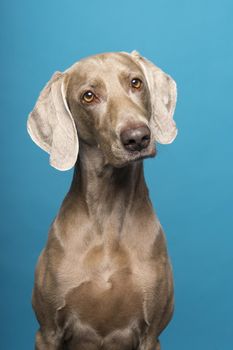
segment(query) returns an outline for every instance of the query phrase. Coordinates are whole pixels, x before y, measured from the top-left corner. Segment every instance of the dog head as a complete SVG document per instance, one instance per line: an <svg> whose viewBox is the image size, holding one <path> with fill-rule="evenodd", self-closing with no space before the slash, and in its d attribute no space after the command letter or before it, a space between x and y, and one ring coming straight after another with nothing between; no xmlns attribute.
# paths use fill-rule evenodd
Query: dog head
<svg viewBox="0 0 233 350"><path fill-rule="evenodd" d="M28 119L28 132L35 143L44 150L50 154L50 164L60 170L67 170L73 167L77 160L79 148L79 140L93 146L101 149L106 162L116 167L121 167L133 161L148 157L155 156L155 142L166 144L171 143L177 135L177 131L173 116L176 103L176 85L173 79L149 61L134 51L130 54L126 53L110 53L93 56L76 63L63 73L59 72L55 73L42 91L35 106Z"/></svg>

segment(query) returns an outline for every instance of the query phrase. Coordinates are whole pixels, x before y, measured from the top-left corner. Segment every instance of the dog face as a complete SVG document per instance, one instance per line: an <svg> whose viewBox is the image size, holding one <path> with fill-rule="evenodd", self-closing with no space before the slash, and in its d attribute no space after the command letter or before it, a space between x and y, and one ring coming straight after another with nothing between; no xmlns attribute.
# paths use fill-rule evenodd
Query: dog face
<svg viewBox="0 0 233 350"><path fill-rule="evenodd" d="M131 56L120 53L114 53L95 56L82 61L69 72L67 93L66 96L68 105L75 122L78 132L80 138L91 145L100 147L107 162L114 166L122 166L131 161L144 157L153 156L155 153L155 144L151 135L149 123L151 112L150 94L144 74L140 66L135 62Z"/></svg>
<svg viewBox="0 0 233 350"><path fill-rule="evenodd" d="M56 73L43 90L34 109L29 116L28 125L28 130L33 140L42 148L50 154L50 162L56 169L65 170L71 168L76 162L78 154L78 138L90 145L101 149L106 162L116 167L121 167L133 161L147 157L155 156L155 141L162 143L171 143L176 136L176 127L172 118L176 101L176 87L173 80L150 62L143 58L138 53L134 52L132 54L122 53L110 53L93 56L78 62L63 73Z"/></svg>

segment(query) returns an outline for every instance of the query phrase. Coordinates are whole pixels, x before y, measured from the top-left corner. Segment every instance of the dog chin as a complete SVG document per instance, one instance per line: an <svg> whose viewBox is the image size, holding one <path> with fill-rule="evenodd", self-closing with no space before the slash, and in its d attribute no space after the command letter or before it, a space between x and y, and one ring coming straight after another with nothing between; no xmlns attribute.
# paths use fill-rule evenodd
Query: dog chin
<svg viewBox="0 0 233 350"><path fill-rule="evenodd" d="M129 158L129 162L139 161L147 158L151 158L155 157L156 153L156 149L154 148L149 150L135 151L131 153L133 154L130 154Z"/></svg>
<svg viewBox="0 0 233 350"><path fill-rule="evenodd" d="M151 149L145 149L141 151L133 151L127 152L127 153L124 158L122 156L122 159L117 159L117 161L112 164L114 167L121 168L130 164L134 162L140 161L147 158L152 158L156 156L156 148L154 147Z"/></svg>

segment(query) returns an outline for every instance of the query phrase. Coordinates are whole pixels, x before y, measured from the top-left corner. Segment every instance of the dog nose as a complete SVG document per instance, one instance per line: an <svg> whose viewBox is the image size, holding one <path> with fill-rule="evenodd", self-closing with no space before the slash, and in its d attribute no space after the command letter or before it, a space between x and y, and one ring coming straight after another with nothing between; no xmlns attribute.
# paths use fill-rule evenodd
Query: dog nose
<svg viewBox="0 0 233 350"><path fill-rule="evenodd" d="M140 151L148 146L150 142L150 131L148 127L147 126L144 126L140 127L123 130L120 135L122 144L123 144L125 149L129 151Z"/></svg>

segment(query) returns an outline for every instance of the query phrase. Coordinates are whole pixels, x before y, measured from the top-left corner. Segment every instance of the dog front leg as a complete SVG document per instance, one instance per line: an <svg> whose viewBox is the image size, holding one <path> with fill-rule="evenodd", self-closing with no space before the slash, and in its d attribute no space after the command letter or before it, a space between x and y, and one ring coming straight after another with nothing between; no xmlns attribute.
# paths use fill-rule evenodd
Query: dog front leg
<svg viewBox="0 0 233 350"><path fill-rule="evenodd" d="M62 347L62 340L61 336L56 334L56 332L52 331L43 331L40 329L39 329L36 335L36 337L35 350L62 350L61 345Z"/></svg>
<svg viewBox="0 0 233 350"><path fill-rule="evenodd" d="M160 343L160 341L158 339L157 342L155 350L161 350Z"/></svg>
<svg viewBox="0 0 233 350"><path fill-rule="evenodd" d="M142 344L139 348L141 350L161 350L160 343L160 342L157 338L157 341L155 338L155 340L147 342L146 344Z"/></svg>

